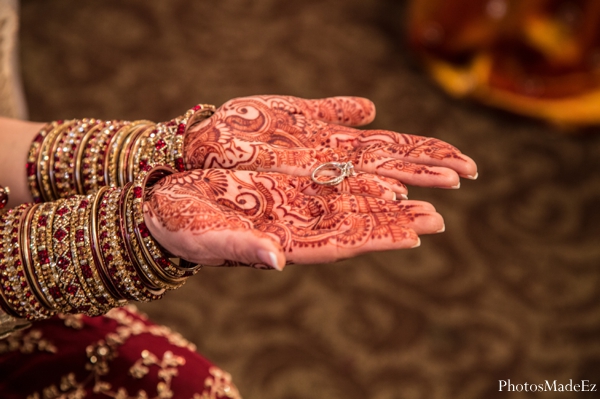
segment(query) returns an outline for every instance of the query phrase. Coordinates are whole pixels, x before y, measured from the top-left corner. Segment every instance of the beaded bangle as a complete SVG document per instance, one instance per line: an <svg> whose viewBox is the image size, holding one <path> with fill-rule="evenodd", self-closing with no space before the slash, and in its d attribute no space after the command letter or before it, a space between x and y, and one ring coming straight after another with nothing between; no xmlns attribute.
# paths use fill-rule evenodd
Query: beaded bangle
<svg viewBox="0 0 600 399"><path fill-rule="evenodd" d="M118 199L121 191L116 188L109 188L100 202L98 210L98 246L100 250L100 256L106 269L106 276L119 294L121 298L133 299L143 301L144 297L136 290L134 284L126 284L132 281L127 271L126 265L130 264L130 260L125 253L121 249L119 233L118 212Z"/></svg>
<svg viewBox="0 0 600 399"><path fill-rule="evenodd" d="M192 125L213 115L215 111L214 105L206 104L198 104L189 110L182 116L174 120L175 123L168 125L172 139L172 149L171 147L172 161L168 164L178 171L181 172L185 170L184 155L183 151L184 145L184 135L188 125Z"/></svg>
<svg viewBox="0 0 600 399"><path fill-rule="evenodd" d="M52 243L52 227L54 214L56 210L55 203L42 203L34 215L32 223L36 227L31 229L30 234L31 240L32 262L33 273L38 282L43 295L52 308L56 309L60 309L67 312L72 310L63 297L61 292L57 285L52 272L51 259L55 259Z"/></svg>
<svg viewBox="0 0 600 399"><path fill-rule="evenodd" d="M83 190L79 192L83 194L98 190L99 188L107 185L105 178L106 173L105 166L105 161L107 154L108 144L120 129L129 122L111 121L113 122L106 122L105 127L90 139L89 145L85 145L85 149L83 163L82 180Z"/></svg>
<svg viewBox="0 0 600 399"><path fill-rule="evenodd" d="M0 221L5 227L1 244L2 248L2 257L0 260L0 279L3 290L3 298L6 302L6 304L14 313L20 317L25 317L31 320L36 319L42 319L50 317L53 313L43 307L29 285L28 279L24 262L27 258L22 257L22 251L27 251L30 249L23 246L24 243L21 234L23 223L27 218L31 208L31 204L24 204L16 208L8 211L5 216Z"/></svg>
<svg viewBox="0 0 600 399"><path fill-rule="evenodd" d="M33 258L34 254L33 249L33 241L29 232L34 230L30 227L32 226L32 219L39 217L40 208L40 204L36 204L28 210L24 216L20 234L19 236L21 240L20 244L21 248L21 255L23 259L24 270L31 290L35 298L37 298L45 309L50 310L55 309L42 293L42 288L40 279L36 278L33 269Z"/></svg>
<svg viewBox="0 0 600 399"><path fill-rule="evenodd" d="M129 159L132 155L132 147L136 145L136 141L144 132L148 128L155 125L153 124L144 122L132 128L131 131L125 139L118 157L117 180L117 185L122 188L128 181L128 173Z"/></svg>
<svg viewBox="0 0 600 399"><path fill-rule="evenodd" d="M100 230L98 222L100 213L105 211L100 208L101 204L105 203L105 196L109 191L114 190L103 186L98 192L93 202L92 207L90 221L91 246L93 258L97 268L97 272L108 294L113 298L119 300L123 299L109 277L109 273L101 251L99 238ZM119 305L124 302L118 302ZM108 236L103 237L108 239Z"/></svg>
<svg viewBox="0 0 600 399"><path fill-rule="evenodd" d="M40 185L38 178L38 162L41 148L46 136L58 126L64 123L62 119L45 125L38 133L31 144L28 155L26 167L28 183L30 191L33 197L34 202L38 203L42 201Z"/></svg>
<svg viewBox="0 0 600 399"><path fill-rule="evenodd" d="M54 193L54 198L65 198L71 195L77 194L76 185L76 178L78 174L78 164L77 150L80 146L81 141L88 131L95 131L99 126L101 121L93 119L83 119L67 130L63 132L61 136L56 139L56 144L52 151L50 166L51 176L50 182Z"/></svg>
<svg viewBox="0 0 600 399"><path fill-rule="evenodd" d="M95 169L95 165L89 165L89 158L91 157L92 151L96 149L88 145L97 135L101 133L105 126L111 122L98 121L87 130L81 138L75 151L72 180L71 185L75 190L74 190L73 194L84 194L87 192L83 190L84 180L90 180L91 178L90 174L91 168Z"/></svg>
<svg viewBox="0 0 600 399"><path fill-rule="evenodd" d="M42 142L40 148L38 155L36 171L37 185L39 189L41 200L46 201L56 198L56 194L52 192L51 183L51 171L50 162L54 155L51 151L54 147L55 140L66 130L71 128L75 124L80 122L70 120L58 125L48 133Z"/></svg>
<svg viewBox="0 0 600 399"><path fill-rule="evenodd" d="M132 197L132 183L128 183L127 187L123 190L124 194L121 205L123 220L122 230L125 237L124 243L131 258L135 260L133 263L140 280L148 289L157 291L161 293L172 287L156 277L143 255L141 248L134 231L133 226Z"/></svg>
<svg viewBox="0 0 600 399"><path fill-rule="evenodd" d="M147 142L150 137L156 130L156 125L152 124L147 126L139 132L139 135L135 139L129 152L128 150L128 158L123 168L126 171L125 176L127 182L133 182L136 176L138 176L145 171L139 171L139 166L146 142ZM149 168L149 166L145 169Z"/></svg>
<svg viewBox="0 0 600 399"><path fill-rule="evenodd" d="M143 202L145 201L147 189L164 177L175 172L173 169L163 166L158 166L134 182L132 189L133 195L133 204L132 206L135 232L147 260L157 272L167 282L180 283L200 270L202 266L193 264L186 261L179 261L179 263L171 261L165 250L161 249L157 242L152 237L145 223L143 213Z"/></svg>
<svg viewBox="0 0 600 399"><path fill-rule="evenodd" d="M139 227L135 226L141 221L136 220L136 213L134 209L141 208L142 197L141 196L141 190L137 190L138 186L133 185L127 194L126 200L129 206L128 207L131 211L126 217L128 231L130 238L130 244L137 258L141 260L138 264L140 269L141 275L145 277L150 284L165 289L175 289L183 285L185 278L169 278L161 269L155 260L150 254L144 243Z"/></svg>
<svg viewBox="0 0 600 399"><path fill-rule="evenodd" d="M123 126L116 131L114 135L110 138L106 144L104 163L104 177L105 185L112 187L117 187L118 165L118 154L123 142L130 132L133 126L141 121L136 121L134 122L122 122Z"/></svg>
<svg viewBox="0 0 600 399"><path fill-rule="evenodd" d="M104 295L104 289L99 290L99 286L100 280L93 264L93 257L91 252L88 222L91 216L90 204L92 197L83 197L77 205L75 212L71 214L71 250L74 263L80 266L75 268L81 290L85 296L85 305L78 310L91 316L98 315L105 313L113 307L118 306L114 304L111 307L109 302Z"/></svg>

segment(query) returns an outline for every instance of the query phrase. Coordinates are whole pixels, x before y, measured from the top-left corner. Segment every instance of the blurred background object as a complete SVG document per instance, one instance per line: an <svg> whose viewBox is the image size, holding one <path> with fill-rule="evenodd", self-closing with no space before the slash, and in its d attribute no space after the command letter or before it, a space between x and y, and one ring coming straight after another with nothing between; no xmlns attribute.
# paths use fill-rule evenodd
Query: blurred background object
<svg viewBox="0 0 600 399"><path fill-rule="evenodd" d="M498 392L499 378L516 383L589 379L600 383L600 135L566 136L545 124L449 97L439 90L406 46L407 3L394 0L305 0L300 2L276 0L166 1L131 0L127 1L25 0L21 3L21 61L31 119L39 121L78 117L167 120L200 101L219 105L229 98L254 94L288 94L310 98L349 94L370 97L378 106L378 117L370 127L437 137L454 144L478 162L481 177L476 181L464 181L460 190L423 190L410 187L409 198L431 201L446 218L446 233L424 238L420 249L373 254L331 265L291 266L281 273L252 270L207 268L165 300L142 307L156 321L171 326L198 345L199 351L231 373L245 399L436 399L555 398L552 393ZM597 396L578 394L576 399Z"/></svg>
<svg viewBox="0 0 600 399"><path fill-rule="evenodd" d="M20 74L20 67L18 63L18 35L19 19L18 0L0 0L0 116L23 119L27 117L26 107L25 102Z"/></svg>
<svg viewBox="0 0 600 399"><path fill-rule="evenodd" d="M544 119L555 124L570 126L600 125L600 2L593 0L460 0L453 1L435 0L413 0L410 5L408 31L410 44L421 57L432 76L448 93L458 97L471 97L486 104L520 114Z"/></svg>

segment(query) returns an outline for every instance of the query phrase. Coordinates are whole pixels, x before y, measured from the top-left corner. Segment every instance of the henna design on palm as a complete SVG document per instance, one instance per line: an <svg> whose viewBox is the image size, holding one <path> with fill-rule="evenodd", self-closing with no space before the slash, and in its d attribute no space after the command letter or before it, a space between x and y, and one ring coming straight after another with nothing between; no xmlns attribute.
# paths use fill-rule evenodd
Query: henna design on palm
<svg viewBox="0 0 600 399"><path fill-rule="evenodd" d="M166 177L152 188L144 205L145 220L154 238L170 252L190 261L211 265L232 265L245 264L260 268L269 267L281 267L286 263L313 263L328 262L370 251L409 248L419 244L418 234L428 234L443 231L443 219L429 203L418 201L395 201L353 194L352 184L342 187L315 190L308 178L272 173L232 170L209 169L190 171ZM273 253L276 260L266 258L260 254ZM346 180L361 179L360 175Z"/></svg>
<svg viewBox="0 0 600 399"><path fill-rule="evenodd" d="M375 114L375 109L372 103L366 99L354 97L336 97L318 100L308 100L286 96L256 96L229 100L212 117L188 128L185 141L186 169L207 168L220 168L278 172L307 177L318 164L331 161L353 161L356 170L374 175L372 181L387 181L392 179L399 183L431 187L456 188L459 184L459 176L474 178L478 175L475 163L456 148L438 139L403 134L382 130L359 130L352 127L371 122ZM401 185L396 193L405 194L405 187Z"/></svg>

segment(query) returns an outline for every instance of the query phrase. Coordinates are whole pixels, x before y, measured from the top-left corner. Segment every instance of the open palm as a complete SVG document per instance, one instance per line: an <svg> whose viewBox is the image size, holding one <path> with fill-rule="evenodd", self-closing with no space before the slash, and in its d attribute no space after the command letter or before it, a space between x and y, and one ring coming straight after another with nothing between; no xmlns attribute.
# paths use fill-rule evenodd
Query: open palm
<svg viewBox="0 0 600 399"><path fill-rule="evenodd" d="M419 243L419 234L428 234L443 231L443 219L429 203L418 201L396 201L357 195L352 189L360 183L346 185L345 192L339 192L341 188L321 187L317 193L309 178L281 174L233 170L207 169L190 171L172 175L163 179L152 188L144 205L145 221L154 238L168 251L190 261L207 265L240 264L281 269L287 263L321 263L354 256L363 252L416 247ZM346 180L351 181L358 177L351 177Z"/></svg>

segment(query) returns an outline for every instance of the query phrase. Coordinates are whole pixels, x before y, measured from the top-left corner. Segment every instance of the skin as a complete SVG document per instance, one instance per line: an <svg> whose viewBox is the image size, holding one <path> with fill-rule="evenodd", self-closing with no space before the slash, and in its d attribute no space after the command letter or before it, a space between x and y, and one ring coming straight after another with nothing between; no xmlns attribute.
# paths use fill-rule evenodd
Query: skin
<svg viewBox="0 0 600 399"><path fill-rule="evenodd" d="M231 265L246 264L259 268L269 267L281 270L286 263L314 263L329 262L371 251L410 248L420 245L419 235L444 231L444 221L431 204L419 201L396 201L353 194L351 189L346 192L322 192L316 196L305 178L276 173L213 169L180 173L166 177L153 187L144 206L145 221L152 234L168 251L187 260L207 265Z"/></svg>
<svg viewBox="0 0 600 399"><path fill-rule="evenodd" d="M25 167L26 160L30 145L38 131L42 128L44 124L23 121L0 117L0 155L0 183L1 185L10 187L10 192L9 201L6 207L7 209L15 207L23 203L32 201L27 184L27 179Z"/></svg>

